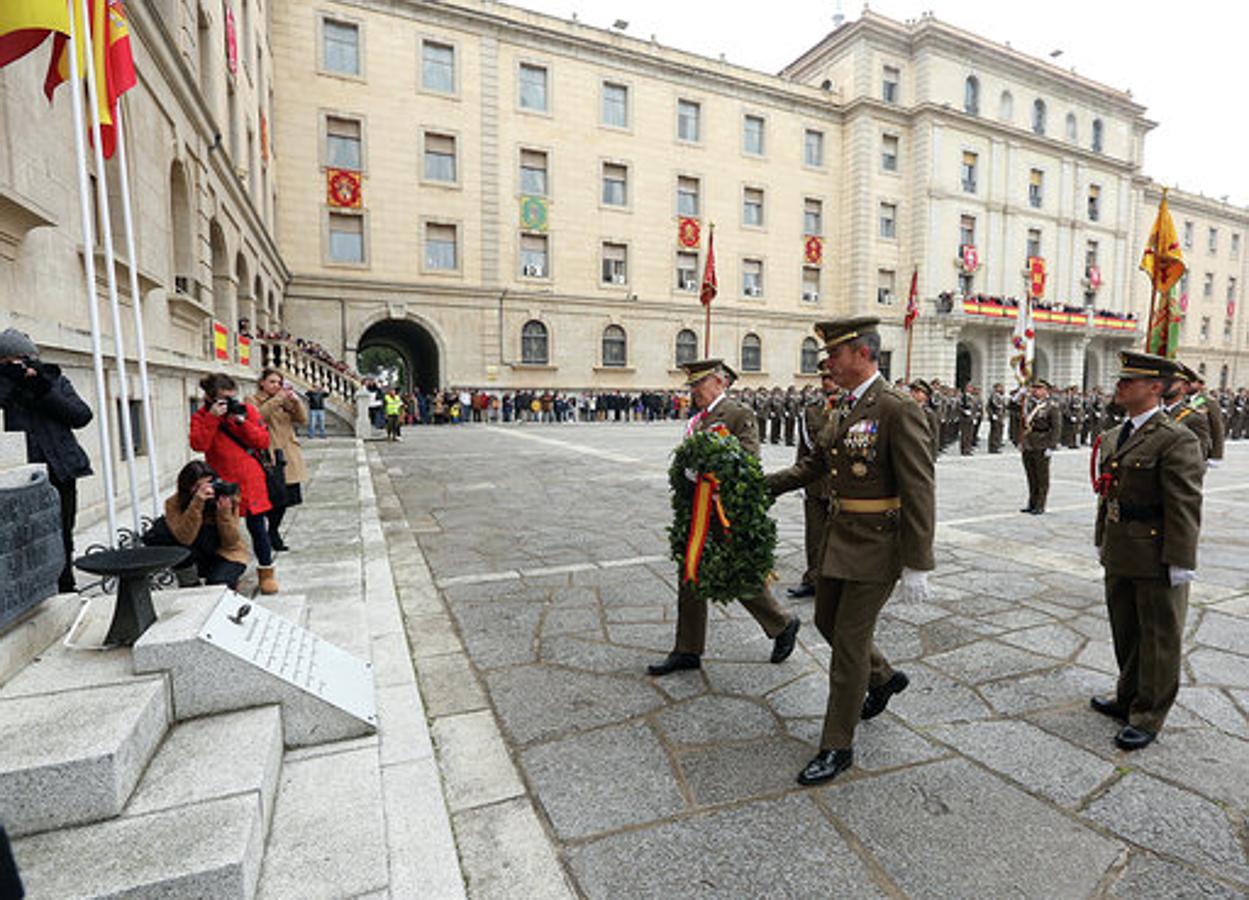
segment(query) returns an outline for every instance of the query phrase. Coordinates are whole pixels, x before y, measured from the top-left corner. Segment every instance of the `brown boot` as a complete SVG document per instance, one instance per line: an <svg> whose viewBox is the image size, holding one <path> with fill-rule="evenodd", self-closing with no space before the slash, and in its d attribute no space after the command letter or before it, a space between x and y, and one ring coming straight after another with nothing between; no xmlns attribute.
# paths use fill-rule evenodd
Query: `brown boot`
<svg viewBox="0 0 1249 900"><path fill-rule="evenodd" d="M271 566L267 567L258 567L257 572L260 592L265 595L271 595L279 592L279 585L275 575L274 567Z"/></svg>

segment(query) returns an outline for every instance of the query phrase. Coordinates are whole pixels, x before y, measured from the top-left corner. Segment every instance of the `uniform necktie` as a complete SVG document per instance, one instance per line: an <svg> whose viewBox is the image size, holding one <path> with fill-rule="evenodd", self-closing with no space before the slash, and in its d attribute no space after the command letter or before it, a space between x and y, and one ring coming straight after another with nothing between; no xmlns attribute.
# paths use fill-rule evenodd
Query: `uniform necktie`
<svg viewBox="0 0 1249 900"><path fill-rule="evenodd" d="M1124 446L1134 430L1134 423L1129 419L1124 424L1122 428L1116 444L1116 452L1119 452Z"/></svg>

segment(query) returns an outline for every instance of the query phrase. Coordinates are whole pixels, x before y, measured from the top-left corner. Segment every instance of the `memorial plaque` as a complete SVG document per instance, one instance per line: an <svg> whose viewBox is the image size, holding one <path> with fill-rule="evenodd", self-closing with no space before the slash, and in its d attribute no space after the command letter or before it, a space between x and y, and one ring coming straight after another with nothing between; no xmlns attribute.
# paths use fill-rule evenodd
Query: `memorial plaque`
<svg viewBox="0 0 1249 900"><path fill-rule="evenodd" d="M58 579L64 564L59 495L50 482L44 465L26 465L0 474L0 633L46 599L57 593Z"/></svg>
<svg viewBox="0 0 1249 900"><path fill-rule="evenodd" d="M372 665L292 622L230 591L226 591L207 618L198 635L200 639L305 692L374 727L378 725Z"/></svg>

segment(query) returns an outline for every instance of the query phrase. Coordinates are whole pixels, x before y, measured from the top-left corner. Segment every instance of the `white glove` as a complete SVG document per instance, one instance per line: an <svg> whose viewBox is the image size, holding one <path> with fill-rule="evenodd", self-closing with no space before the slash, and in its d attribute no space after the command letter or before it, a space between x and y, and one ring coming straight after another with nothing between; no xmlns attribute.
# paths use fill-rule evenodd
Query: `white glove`
<svg viewBox="0 0 1249 900"><path fill-rule="evenodd" d="M1051 449L1047 449L1043 452L1046 458L1052 457L1054 451Z"/></svg>
<svg viewBox="0 0 1249 900"><path fill-rule="evenodd" d="M901 575L901 589L900 601L907 604L926 603L931 602L931 593L928 582L928 572L903 568Z"/></svg>
<svg viewBox="0 0 1249 900"><path fill-rule="evenodd" d="M1208 459L1207 462L1208 469L1215 469L1220 467L1222 463L1222 460L1214 459Z"/></svg>
<svg viewBox="0 0 1249 900"><path fill-rule="evenodd" d="M1168 573L1169 579L1171 587L1176 587L1193 582L1196 578L1196 570L1183 568L1175 566L1168 566Z"/></svg>

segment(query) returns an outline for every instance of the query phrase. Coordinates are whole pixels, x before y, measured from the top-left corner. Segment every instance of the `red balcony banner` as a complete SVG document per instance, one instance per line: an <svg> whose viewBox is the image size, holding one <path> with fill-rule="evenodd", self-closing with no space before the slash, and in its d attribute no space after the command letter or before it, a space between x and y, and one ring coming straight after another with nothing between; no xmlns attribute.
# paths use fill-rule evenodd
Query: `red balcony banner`
<svg viewBox="0 0 1249 900"><path fill-rule="evenodd" d="M696 218L683 216L678 219L678 242L683 248L693 249L699 247L701 238L701 228L700 221Z"/></svg>
<svg viewBox="0 0 1249 900"><path fill-rule="evenodd" d="M1040 257L1028 257L1029 297L1035 299L1043 296L1045 288L1046 274L1045 259Z"/></svg>
<svg viewBox="0 0 1249 900"><path fill-rule="evenodd" d="M359 209L362 205L362 191L360 173L352 170L331 168L326 170L327 184L327 202L332 207Z"/></svg>
<svg viewBox="0 0 1249 900"><path fill-rule="evenodd" d="M817 236L806 236L804 244L804 259L807 264L814 265L820 265L822 262L823 246L823 239Z"/></svg>

